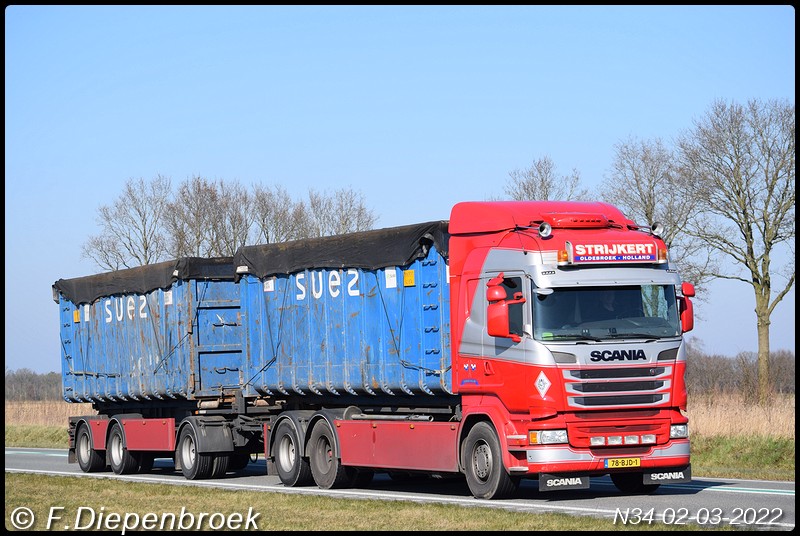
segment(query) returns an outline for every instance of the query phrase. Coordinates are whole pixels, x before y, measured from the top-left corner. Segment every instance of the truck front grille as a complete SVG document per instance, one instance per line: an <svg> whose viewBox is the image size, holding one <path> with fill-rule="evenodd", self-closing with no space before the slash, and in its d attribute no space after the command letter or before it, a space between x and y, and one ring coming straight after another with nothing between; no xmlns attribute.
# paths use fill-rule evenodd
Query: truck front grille
<svg viewBox="0 0 800 536"><path fill-rule="evenodd" d="M567 402L569 406L577 408L614 408L636 406L649 406L662 405L670 401L672 366L649 367L615 367L591 369L564 370L565 389L567 393Z"/></svg>

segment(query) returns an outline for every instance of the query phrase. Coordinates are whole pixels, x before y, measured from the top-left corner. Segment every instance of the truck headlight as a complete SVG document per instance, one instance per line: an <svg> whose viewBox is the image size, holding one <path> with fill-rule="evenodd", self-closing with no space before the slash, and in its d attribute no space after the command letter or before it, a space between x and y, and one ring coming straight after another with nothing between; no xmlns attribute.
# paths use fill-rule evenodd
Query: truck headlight
<svg viewBox="0 0 800 536"><path fill-rule="evenodd" d="M670 439L681 438L688 438L688 424L680 424L678 425L671 425L670 430Z"/></svg>
<svg viewBox="0 0 800 536"><path fill-rule="evenodd" d="M567 430L545 430L541 431L529 431L529 440L531 444L555 444L568 443Z"/></svg>

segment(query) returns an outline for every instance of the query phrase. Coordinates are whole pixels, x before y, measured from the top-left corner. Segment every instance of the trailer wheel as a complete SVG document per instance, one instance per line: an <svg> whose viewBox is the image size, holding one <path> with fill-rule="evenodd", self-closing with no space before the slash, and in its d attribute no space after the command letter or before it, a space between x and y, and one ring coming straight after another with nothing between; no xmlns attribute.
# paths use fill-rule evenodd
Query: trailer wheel
<svg viewBox="0 0 800 536"><path fill-rule="evenodd" d="M307 485L313 481L311 469L308 460L300 455L301 450L298 436L294 428L289 421L284 420L278 426L275 432L274 448L275 458L275 466L282 483L288 487Z"/></svg>
<svg viewBox="0 0 800 536"><path fill-rule="evenodd" d="M107 454L113 472L117 474L130 474L136 472L139 467L139 461L138 457L132 454L125 448L124 437L121 425L119 423L115 423L112 428L109 436Z"/></svg>
<svg viewBox="0 0 800 536"><path fill-rule="evenodd" d="M308 446L311 471L315 483L322 489L339 488L352 485L355 481L357 473L356 468L343 466L335 454L335 436L328 423L324 420L319 420L312 430Z"/></svg>
<svg viewBox="0 0 800 536"><path fill-rule="evenodd" d="M486 422L479 422L470 431L464 443L463 450L464 464L467 483L474 497L486 499L496 499L508 497L517 490L520 479L511 477L505 470L502 461L501 446L492 426Z"/></svg>
<svg viewBox="0 0 800 536"><path fill-rule="evenodd" d="M643 473L612 473L610 476L612 481L620 492L634 494L647 494L652 493L658 489L661 484L643 484Z"/></svg>
<svg viewBox="0 0 800 536"><path fill-rule="evenodd" d="M224 454L214 455L213 459L212 466L211 478L220 478L224 476L228 472L231 458L229 457L232 455Z"/></svg>
<svg viewBox="0 0 800 536"><path fill-rule="evenodd" d="M197 440L195 431L192 426L185 426L180 433L177 456L179 456L181 469L183 476L190 480L206 479L211 475L213 462L213 455L203 454L197 452Z"/></svg>
<svg viewBox="0 0 800 536"><path fill-rule="evenodd" d="M250 461L250 454L246 452L236 452L230 456L229 467L227 468L231 471L239 471L245 468L249 465Z"/></svg>
<svg viewBox="0 0 800 536"><path fill-rule="evenodd" d="M139 461L138 472L144 474L149 473L152 469L154 465L155 455L148 453L139 453Z"/></svg>
<svg viewBox="0 0 800 536"><path fill-rule="evenodd" d="M99 452L93 448L88 426L82 424L78 431L76 439L76 454L79 465L82 471L87 473L100 471L106 467L106 459L105 452Z"/></svg>

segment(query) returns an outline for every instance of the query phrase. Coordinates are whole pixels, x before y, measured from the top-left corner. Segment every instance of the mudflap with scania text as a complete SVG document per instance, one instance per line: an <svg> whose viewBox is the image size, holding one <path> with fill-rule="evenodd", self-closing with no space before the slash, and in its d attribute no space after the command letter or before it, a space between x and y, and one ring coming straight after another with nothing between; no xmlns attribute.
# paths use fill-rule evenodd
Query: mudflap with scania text
<svg viewBox="0 0 800 536"><path fill-rule="evenodd" d="M643 479L643 483L647 485L654 484L685 483L691 482L691 465L689 465L684 468L661 468L644 472Z"/></svg>
<svg viewBox="0 0 800 536"><path fill-rule="evenodd" d="M560 490L583 489L589 489L590 485L590 478L588 476L557 474L551 474L543 473L539 475L539 491L553 491Z"/></svg>

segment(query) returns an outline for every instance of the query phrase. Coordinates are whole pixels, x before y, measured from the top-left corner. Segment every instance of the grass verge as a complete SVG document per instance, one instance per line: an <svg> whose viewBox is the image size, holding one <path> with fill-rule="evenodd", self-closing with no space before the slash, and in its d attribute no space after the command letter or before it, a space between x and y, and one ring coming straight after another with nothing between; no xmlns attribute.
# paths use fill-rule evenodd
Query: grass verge
<svg viewBox="0 0 800 536"><path fill-rule="evenodd" d="M795 439L767 436L704 436L696 435L691 437L692 475L709 477L795 481Z"/></svg>
<svg viewBox="0 0 800 536"><path fill-rule="evenodd" d="M105 479L48 476L7 473L5 483L6 520L20 507L30 508L36 520L32 530L96 529L127 532L134 529L157 530L230 530L377 531L456 531L561 531L652 530L652 526L615 523L611 520L582 516L522 513L483 507L466 507L398 501L340 499L308 495L219 490L182 486L122 482ZM659 525L659 530L698 530L696 525ZM48 517L56 514L60 519L48 526ZM704 530L726 530L727 526ZM15 528L7 521L6 529Z"/></svg>

